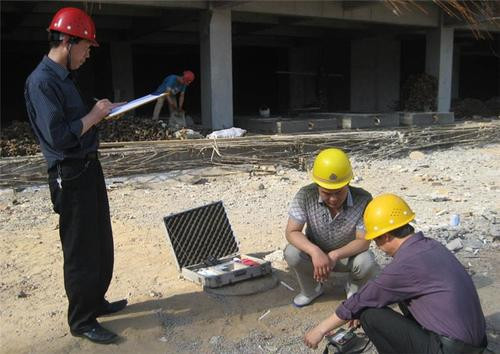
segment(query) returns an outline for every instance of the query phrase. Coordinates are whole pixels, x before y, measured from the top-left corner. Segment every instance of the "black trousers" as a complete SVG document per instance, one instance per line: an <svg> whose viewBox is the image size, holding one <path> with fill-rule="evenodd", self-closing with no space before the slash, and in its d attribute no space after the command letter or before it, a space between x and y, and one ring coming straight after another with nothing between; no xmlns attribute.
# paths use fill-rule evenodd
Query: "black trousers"
<svg viewBox="0 0 500 354"><path fill-rule="evenodd" d="M365 332L377 349L380 354L390 353L401 354L442 353L440 340L438 335L423 329L403 307L402 309L406 316L402 315L387 307L382 308L369 308L363 311L360 318L361 324Z"/></svg>
<svg viewBox="0 0 500 354"><path fill-rule="evenodd" d="M60 162L58 166L49 170L49 185L54 211L59 214L59 231L64 258L64 284L69 303L68 310L68 322L71 330L77 332L83 332L96 322L96 315L105 302L104 297L112 278L114 258L113 241L108 200L103 173L100 163L97 158L89 159L67 160ZM61 187L57 180L59 176Z"/></svg>
<svg viewBox="0 0 500 354"><path fill-rule="evenodd" d="M363 311L360 318L361 324L365 332L377 349L380 354L390 353L401 354L418 354L425 353L460 354L465 353L469 354L482 353L487 344L486 337L484 338L482 348L474 347L459 341L444 338L433 332L424 329L420 325L413 317L404 304L399 304L403 315L387 307L381 308L369 308Z"/></svg>

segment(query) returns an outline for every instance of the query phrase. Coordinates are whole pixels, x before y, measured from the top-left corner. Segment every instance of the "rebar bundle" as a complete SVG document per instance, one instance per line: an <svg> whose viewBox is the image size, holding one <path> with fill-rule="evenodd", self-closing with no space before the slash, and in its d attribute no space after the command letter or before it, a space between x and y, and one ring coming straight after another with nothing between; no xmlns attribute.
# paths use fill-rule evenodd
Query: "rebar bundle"
<svg viewBox="0 0 500 354"><path fill-rule="evenodd" d="M390 158L401 156L411 151L450 147L454 145L467 146L479 146L484 144L500 142L500 121L476 123L464 123L446 126L399 128L388 130L337 131L328 133L263 136L249 136L232 139L168 140L168 141L108 143L102 144L100 154L106 177L113 177L191 169L209 166L263 166L270 165L307 170L311 159L322 149L334 146L342 148L360 161ZM46 179L46 165L41 155L26 157L1 158L0 163L0 187L16 187L44 183Z"/></svg>

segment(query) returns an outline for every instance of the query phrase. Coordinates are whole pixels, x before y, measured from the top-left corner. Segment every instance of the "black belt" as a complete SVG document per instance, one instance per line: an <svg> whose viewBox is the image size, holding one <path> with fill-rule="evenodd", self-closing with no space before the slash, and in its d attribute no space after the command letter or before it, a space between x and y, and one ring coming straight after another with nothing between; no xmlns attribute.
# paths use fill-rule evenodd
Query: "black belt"
<svg viewBox="0 0 500 354"><path fill-rule="evenodd" d="M479 347L473 346L462 341L451 338L444 336L439 336L440 342L441 340L442 348L444 353L465 354L479 354L483 353L486 348L487 344L486 338L483 340L484 346Z"/></svg>
<svg viewBox="0 0 500 354"><path fill-rule="evenodd" d="M69 158L62 160L58 160L55 165L48 169L49 174L52 173L56 173L57 171L57 166L59 165L60 166L66 164L64 163L69 163L69 164L80 161L80 162L91 161L95 161L99 160L99 153L96 151L92 152L88 152L84 157L80 158Z"/></svg>
<svg viewBox="0 0 500 354"><path fill-rule="evenodd" d="M88 153L84 156L80 158L81 157L69 157L62 160L59 160L58 163L61 163L75 161L81 161L98 160L99 158L99 154L97 151L93 151Z"/></svg>

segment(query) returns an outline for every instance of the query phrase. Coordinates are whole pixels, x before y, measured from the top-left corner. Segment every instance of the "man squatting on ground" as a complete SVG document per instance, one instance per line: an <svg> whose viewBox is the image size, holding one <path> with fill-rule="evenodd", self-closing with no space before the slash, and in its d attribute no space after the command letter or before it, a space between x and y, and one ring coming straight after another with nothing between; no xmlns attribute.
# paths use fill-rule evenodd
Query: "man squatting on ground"
<svg viewBox="0 0 500 354"><path fill-rule="evenodd" d="M91 46L97 47L94 22L83 10L68 7L57 11L49 26L49 52L26 80L25 97L28 115L33 129L40 143L42 152L48 164L48 181L54 211L59 214L59 231L64 257L64 284L69 303L68 310L68 321L71 333L98 343L109 343L118 340L117 335L99 325L97 317L122 310L127 304L126 299L111 303L104 299L112 277L114 258L113 241L108 201L103 172L97 155L98 143L98 132L95 126L117 106L124 103L112 103L107 99L100 99L90 110L86 105L74 81L74 72L89 58Z"/></svg>
<svg viewBox="0 0 500 354"><path fill-rule="evenodd" d="M393 194L385 194L377 197L369 203L364 214L367 241L374 239L378 248L394 259L386 266L376 278L370 281L356 293L340 305L333 314L307 333L304 340L309 347L315 348L326 334L349 321L352 326L359 319L365 332L380 353L424 353L467 354L482 353L487 345L485 330L485 321L478 295L471 278L462 265L447 248L435 240L425 237L422 232L415 233L414 228L409 224L416 216L405 201ZM399 304L401 314L388 307L392 304Z"/></svg>
<svg viewBox="0 0 500 354"><path fill-rule="evenodd" d="M189 70L184 71L182 76L174 75L168 75L157 89L152 93L155 95L159 95L165 93L168 95L158 98L153 111L153 119L158 120L162 108L166 97L168 104L170 115L183 112L183 107L186 88L194 81L195 77L194 73ZM179 95L178 101L177 99L177 95Z"/></svg>
<svg viewBox="0 0 500 354"><path fill-rule="evenodd" d="M378 273L379 267L369 249L369 242L364 239L365 232L362 217L365 207L372 197L364 189L348 186L353 176L351 165L347 155L340 149L330 148L320 152L314 162L312 173L313 183L301 188L291 203L286 231L286 238L289 243L285 249L284 256L290 268L295 271L301 291L292 301L296 307L306 306L323 293L322 283L326 282L331 272L349 272L346 293L347 297L351 296L367 281ZM302 230L307 223L305 232Z"/></svg>

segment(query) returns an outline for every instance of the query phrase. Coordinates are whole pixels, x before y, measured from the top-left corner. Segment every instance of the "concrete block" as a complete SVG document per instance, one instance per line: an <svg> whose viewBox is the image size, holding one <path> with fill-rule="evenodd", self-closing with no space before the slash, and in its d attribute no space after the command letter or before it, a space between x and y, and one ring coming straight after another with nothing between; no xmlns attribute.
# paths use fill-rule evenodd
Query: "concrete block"
<svg viewBox="0 0 500 354"><path fill-rule="evenodd" d="M275 127L276 127L274 132L278 134L301 132L309 131L308 130L308 125L307 121L290 119L291 120L279 120L275 122Z"/></svg>
<svg viewBox="0 0 500 354"><path fill-rule="evenodd" d="M251 118L249 119L242 119L238 120L238 125L243 128L247 129L254 132L269 133L280 134L289 133L304 132L308 131L308 125L307 121L282 118Z"/></svg>
<svg viewBox="0 0 500 354"><path fill-rule="evenodd" d="M338 120L335 118L330 118L326 119L308 119L307 122L308 127L308 131L316 131L314 132L320 131L337 130L338 128Z"/></svg>
<svg viewBox="0 0 500 354"><path fill-rule="evenodd" d="M339 121L338 114L331 112L311 112L307 113L300 113L297 119L304 120L308 122L309 131L318 131L335 130L339 128Z"/></svg>
<svg viewBox="0 0 500 354"><path fill-rule="evenodd" d="M459 238L455 238L457 239L454 239L448 243L447 242L446 246L450 251L455 252L463 248L463 244L461 240Z"/></svg>
<svg viewBox="0 0 500 354"><path fill-rule="evenodd" d="M454 112L400 112L400 121L401 125L408 126L414 126L412 125L421 126L439 125L448 124L454 124Z"/></svg>
<svg viewBox="0 0 500 354"><path fill-rule="evenodd" d="M338 129L338 122L336 118L322 119L311 118L307 119L305 117L293 118L283 118L279 117L275 118L257 118L249 117L245 118L241 117L236 119L236 126L255 132L281 134L304 132L312 132L332 130Z"/></svg>
<svg viewBox="0 0 500 354"><path fill-rule="evenodd" d="M399 126L399 115L396 113L378 113L380 114L373 113L359 114L345 113L341 115L341 122L342 128L346 129L367 128L388 127L392 127Z"/></svg>
<svg viewBox="0 0 500 354"><path fill-rule="evenodd" d="M331 112L309 112L307 113L300 113L299 116L300 119L324 119L337 118L338 114L339 113Z"/></svg>

